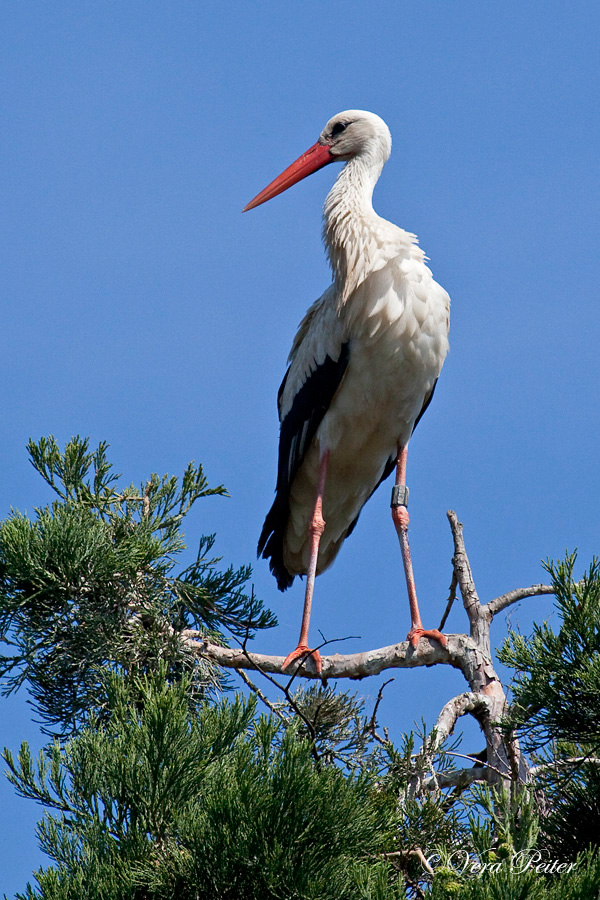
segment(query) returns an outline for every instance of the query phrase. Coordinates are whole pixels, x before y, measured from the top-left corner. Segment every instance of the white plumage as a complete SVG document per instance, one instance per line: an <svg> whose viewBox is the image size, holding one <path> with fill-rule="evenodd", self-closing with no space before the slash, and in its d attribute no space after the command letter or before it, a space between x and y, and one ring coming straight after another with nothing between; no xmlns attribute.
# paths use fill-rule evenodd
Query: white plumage
<svg viewBox="0 0 600 900"><path fill-rule="evenodd" d="M342 345L349 341L348 365L340 385L314 437L290 490L290 516L284 539L284 563L291 574L306 573L309 555L308 526L315 499L320 458L325 448L330 450L322 512L326 523L319 550L317 574L332 563L348 528L379 482L389 461L395 461L398 445L407 445L415 422L438 377L448 348L448 296L433 279L410 235L398 235L404 244L397 257L366 277L342 304L337 289L331 287L307 313L290 358L290 370L282 397L280 416L282 421L291 409L294 395L327 354L336 361Z"/></svg>
<svg viewBox="0 0 600 900"><path fill-rule="evenodd" d="M315 145L246 207L256 206L321 166L336 160L347 161L325 202L323 236L333 275L333 283L310 308L299 326L289 358L289 368L279 393L281 436L276 500L267 517L258 550L271 560L271 567L282 590L290 584L294 576L308 572L312 542L311 527L323 457L328 454L321 513L325 523L318 550L317 573L329 567L371 493L395 465L400 448L405 448L420 414L429 401L448 349L449 296L432 276L415 236L376 215L372 205L372 192L391 150L391 138L384 120L369 112L348 110L330 119Z"/></svg>

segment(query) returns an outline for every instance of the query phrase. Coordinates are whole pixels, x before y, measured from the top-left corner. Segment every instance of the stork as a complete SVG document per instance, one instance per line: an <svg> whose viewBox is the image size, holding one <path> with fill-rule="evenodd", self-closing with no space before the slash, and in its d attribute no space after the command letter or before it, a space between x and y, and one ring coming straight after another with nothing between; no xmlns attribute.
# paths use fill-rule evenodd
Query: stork
<svg viewBox="0 0 600 900"><path fill-rule="evenodd" d="M430 402L448 349L449 295L433 278L415 236L378 216L372 206L372 192L391 151L391 135L383 119L370 112L347 109L329 120L316 142L246 206L244 212L262 204L320 168L337 161L345 163L324 204L323 238L334 282L308 310L300 324L288 359L289 365L278 394L280 434L276 497L267 515L258 544L258 554L269 560L280 591L288 589L296 575L307 575L301 631L297 647L285 658L284 669L297 659L313 656L318 673L323 670L320 653L309 648L308 636L315 577L332 564L342 544L355 528L361 509L376 489L396 469L396 478L392 493L392 517L400 543L410 607L411 625L407 638L416 652L420 637L435 639L447 646L446 638L437 630L425 630L421 622L409 549L406 474L407 450L411 434Z"/></svg>

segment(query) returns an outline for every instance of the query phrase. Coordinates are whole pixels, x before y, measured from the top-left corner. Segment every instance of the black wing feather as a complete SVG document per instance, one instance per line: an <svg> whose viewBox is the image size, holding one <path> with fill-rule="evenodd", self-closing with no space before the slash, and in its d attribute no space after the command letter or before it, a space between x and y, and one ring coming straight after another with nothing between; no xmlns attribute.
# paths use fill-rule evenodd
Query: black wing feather
<svg viewBox="0 0 600 900"><path fill-rule="evenodd" d="M413 426L412 432L413 434L417 425L423 416L430 404L432 400L438 381L438 379L436 379L431 390L431 391L424 401L421 411L417 417Z"/></svg>
<svg viewBox="0 0 600 900"><path fill-rule="evenodd" d="M279 447L278 470L275 500L265 520L258 544L258 555L270 560L270 568L276 578L279 589L284 591L292 584L294 576L286 570L283 560L283 541L289 515L289 497L291 486L318 429L344 376L349 360L349 344L345 342L342 346L338 360L334 360L329 356L310 374L295 397L291 408L281 423ZM290 369L288 369L278 392L279 407Z"/></svg>

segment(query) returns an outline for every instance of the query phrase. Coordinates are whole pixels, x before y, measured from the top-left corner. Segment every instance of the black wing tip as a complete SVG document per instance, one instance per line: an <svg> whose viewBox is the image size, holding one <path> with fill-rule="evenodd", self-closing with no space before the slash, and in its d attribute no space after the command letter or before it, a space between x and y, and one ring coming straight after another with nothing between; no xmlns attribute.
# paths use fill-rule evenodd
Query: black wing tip
<svg viewBox="0 0 600 900"><path fill-rule="evenodd" d="M269 560L269 567L276 580L278 589L283 592L291 586L295 576L290 574L285 566L283 559L283 539L287 518L287 506L284 510L281 497L277 496L265 519L257 547L257 556Z"/></svg>
<svg viewBox="0 0 600 900"><path fill-rule="evenodd" d="M349 358L349 343L341 345L338 359L334 360L328 355L314 370L310 371L294 398L291 408L281 422L276 495L274 502L266 517L258 544L258 556L270 560L270 568L277 581L279 590L284 591L292 585L295 576L288 571L283 561L283 542L289 516L290 492L291 486L303 462L306 453L345 373ZM289 367L278 392L278 406L281 416L281 401L290 371Z"/></svg>

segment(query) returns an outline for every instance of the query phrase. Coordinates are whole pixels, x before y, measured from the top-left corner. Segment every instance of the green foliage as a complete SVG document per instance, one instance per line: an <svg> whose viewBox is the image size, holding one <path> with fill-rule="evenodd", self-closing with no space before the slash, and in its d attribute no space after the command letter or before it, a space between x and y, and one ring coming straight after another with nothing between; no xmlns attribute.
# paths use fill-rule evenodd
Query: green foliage
<svg viewBox="0 0 600 900"><path fill-rule="evenodd" d="M5 750L11 780L22 795L37 800L55 813L46 815L38 829L42 846L56 866L36 874L40 886L23 896L57 900L93 898L250 898L358 898L356 863L376 864L378 852L391 844L393 803L389 794L378 790L368 776L347 777L336 767L315 765L308 742L276 720L254 717L254 701L224 701L189 710L189 680L169 686L164 673L127 680L115 675L109 679L106 700L109 718L92 722L63 747L57 742L34 763L25 744L16 760Z"/></svg>
<svg viewBox="0 0 600 900"><path fill-rule="evenodd" d="M364 712L364 700L356 695L327 686L312 684L307 687L298 688L291 697L297 721L298 734L313 742L318 758L325 763L338 763L355 770L369 767L369 759L376 765L372 757L373 737L369 729L370 724Z"/></svg>
<svg viewBox="0 0 600 900"><path fill-rule="evenodd" d="M546 567L552 579L561 626L557 634L547 623L534 626L534 634L526 638L512 632L499 653L502 662L515 670L511 720L527 739L527 747L533 751L547 744L549 739L597 743L600 733L598 722L598 698L600 682L600 563L596 559L578 583L572 578L576 557L573 553L557 564L547 563Z"/></svg>
<svg viewBox="0 0 600 900"><path fill-rule="evenodd" d="M439 773L448 768L449 762L445 754L446 747L442 744L434 754L415 754L415 737L411 732L402 736L398 746L388 743L386 747L386 762L382 778L382 787L396 795L398 799L396 829L399 847L406 849L416 848L449 847L469 840L467 820L471 799L469 794L445 795L439 791L418 789L423 779L431 775L432 771ZM420 861L413 857L405 866L405 870L415 881L423 877ZM419 737L425 746L432 740L432 735L427 733L423 724Z"/></svg>
<svg viewBox="0 0 600 900"><path fill-rule="evenodd" d="M551 853L567 859L575 859L580 852L586 848L597 850L600 846L600 767L595 753L592 762L565 763L560 765L563 760L585 760L591 749L586 746L562 743L556 746L555 758L549 761L548 767L537 780L546 810L543 822L541 845Z"/></svg>
<svg viewBox="0 0 600 900"><path fill-rule="evenodd" d="M160 660L167 660L171 679L193 670L196 693L222 685L222 677L214 666L193 656L178 636L187 628L199 629L213 640L224 640L227 632L246 640L255 629L273 626L275 619L254 596L243 591L250 574L250 568L218 570L219 559L211 558L214 537L202 537L196 561L177 576L173 574L176 558L185 547L182 529L183 519L197 499L226 493L223 487L210 488L201 467L188 466L180 482L174 477L152 475L142 487L117 488L118 478L107 459L105 443L90 453L87 440L73 438L62 453L53 437L28 444L31 462L59 497L51 505L36 510L33 519L17 511L0 524L0 636L14 651L0 658L0 670L5 694L27 681L34 703L45 724L65 733L73 732L100 703L100 672L106 664L137 672L154 671Z"/></svg>
<svg viewBox="0 0 600 900"><path fill-rule="evenodd" d="M551 853L571 860L587 847L600 848L600 720L598 716L598 698L600 694L600 563L595 559L580 581L576 582L573 575L576 558L573 554L557 564L546 564L555 592L560 627L557 633L546 623L535 627L532 637L511 633L499 654L502 661L515 670L514 697L509 721L519 732L527 749L532 752L539 767L536 782L543 800L544 817L542 823L541 845Z"/></svg>
<svg viewBox="0 0 600 900"><path fill-rule="evenodd" d="M29 885L20 900L189 900L208 898L374 900L466 898L470 900L600 900L600 766L600 729L595 712L600 689L600 565L595 561L580 583L573 580L574 556L550 566L561 624L556 635L548 625L536 626L531 640L511 633L500 658L515 670L514 701L505 727L517 730L538 767L534 789L440 790L435 779L453 767L453 745L438 747L435 733L421 732L419 753L412 732L395 745L376 731L380 694L370 716L360 696L320 684L297 689L281 684L284 700L271 701L254 688L274 714L268 718L256 714L256 700L222 699L223 674L192 651L182 636L188 628L221 642L231 636L242 644L276 620L247 588L249 567L221 569L213 554L214 536L201 537L196 561L177 573L174 566L185 546L182 525L196 500L226 491L209 487L201 467L188 466L181 480L153 475L140 488L119 486L103 444L90 453L87 441L75 437L62 452L52 437L28 445L33 465L57 496L32 517L16 511L0 525L0 636L13 653L0 658L5 694L27 682L34 703L54 740L35 760L24 743L16 759L7 748L3 754L17 793L44 806L37 836L54 865L36 873L37 887ZM547 867L552 861L573 866L561 875Z"/></svg>
<svg viewBox="0 0 600 900"><path fill-rule="evenodd" d="M483 815L472 816L470 822L470 844L472 849L469 854L462 848L440 852L430 900L448 900L459 897L465 900L597 900L600 896L600 856L590 851L582 854L573 862L552 855L549 851L538 846L539 821L534 797L527 792L501 787L492 791L487 787L474 790Z"/></svg>

